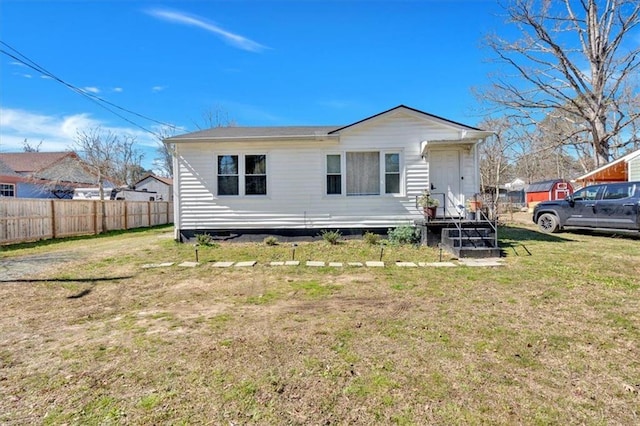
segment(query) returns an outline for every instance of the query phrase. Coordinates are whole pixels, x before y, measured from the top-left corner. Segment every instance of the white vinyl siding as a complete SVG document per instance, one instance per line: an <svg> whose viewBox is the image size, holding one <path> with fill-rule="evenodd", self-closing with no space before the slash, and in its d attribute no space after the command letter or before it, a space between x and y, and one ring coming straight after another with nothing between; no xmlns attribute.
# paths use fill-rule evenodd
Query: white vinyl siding
<svg viewBox="0 0 640 426"><path fill-rule="evenodd" d="M628 167L628 180L631 181L640 181L640 156L637 156L630 161L629 160Z"/></svg>
<svg viewBox="0 0 640 426"><path fill-rule="evenodd" d="M459 132L430 121L403 114L380 117L340 132L340 139L318 140L265 140L183 143L177 143L176 182L180 197L176 202L176 228L187 230L210 229L214 230L255 229L378 228L385 229L411 223L423 215L415 206L415 196L427 187L429 176L429 163L422 158L421 142L426 140L459 139ZM347 196L347 154L351 152L377 153L378 159L376 190L378 195L366 196ZM245 184L244 158L248 155L266 155L267 196L244 196ZM239 196L218 196L218 184L217 157L224 155L238 155ZM461 149L462 191L472 193L478 192L472 172L474 168L472 151ZM329 175L338 176L340 194L331 194L328 190ZM387 154L397 155L399 172L387 166ZM340 170L328 165L335 161L339 157ZM389 193L388 185L398 187L399 193Z"/></svg>

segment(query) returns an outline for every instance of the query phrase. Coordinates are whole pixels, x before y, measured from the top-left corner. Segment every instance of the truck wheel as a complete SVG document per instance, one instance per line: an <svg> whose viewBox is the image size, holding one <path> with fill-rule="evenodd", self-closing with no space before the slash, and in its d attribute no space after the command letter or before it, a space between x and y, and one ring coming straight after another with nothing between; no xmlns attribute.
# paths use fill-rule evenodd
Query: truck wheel
<svg viewBox="0 0 640 426"><path fill-rule="evenodd" d="M552 233L557 232L559 227L558 225L558 221L557 217L553 214L549 213L544 213L538 218L537 223L540 231L544 233Z"/></svg>

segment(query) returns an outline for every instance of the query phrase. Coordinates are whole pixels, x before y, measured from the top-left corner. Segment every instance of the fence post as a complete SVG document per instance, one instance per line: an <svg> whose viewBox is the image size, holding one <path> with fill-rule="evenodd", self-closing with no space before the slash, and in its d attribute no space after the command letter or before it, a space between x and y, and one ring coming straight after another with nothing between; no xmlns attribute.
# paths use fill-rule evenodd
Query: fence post
<svg viewBox="0 0 640 426"><path fill-rule="evenodd" d="M97 205L98 201L94 201L93 204L93 225L94 235L97 235L98 233L97 222L98 224L98 219L97 214L98 216L98 210Z"/></svg>
<svg viewBox="0 0 640 426"><path fill-rule="evenodd" d="M124 206L124 229L127 230L128 230L128 202L125 200L123 200Z"/></svg>
<svg viewBox="0 0 640 426"><path fill-rule="evenodd" d="M52 199L50 205L51 203L51 220L52 238L56 239L56 222L55 205L55 201L56 200Z"/></svg>
<svg viewBox="0 0 640 426"><path fill-rule="evenodd" d="M146 227L150 227L152 226L151 213L151 201L147 201L148 205L147 203L148 222L148 226Z"/></svg>

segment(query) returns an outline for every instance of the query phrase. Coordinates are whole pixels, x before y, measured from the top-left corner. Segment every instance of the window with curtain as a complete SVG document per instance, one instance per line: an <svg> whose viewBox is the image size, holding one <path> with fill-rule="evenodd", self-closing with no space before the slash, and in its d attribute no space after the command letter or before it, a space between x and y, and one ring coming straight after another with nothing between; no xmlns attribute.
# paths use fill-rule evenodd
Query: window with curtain
<svg viewBox="0 0 640 426"><path fill-rule="evenodd" d="M346 152L346 178L347 196L366 195L380 195L380 152Z"/></svg>
<svg viewBox="0 0 640 426"><path fill-rule="evenodd" d="M267 193L266 155L245 155L245 195L266 195Z"/></svg>
<svg viewBox="0 0 640 426"><path fill-rule="evenodd" d="M326 193L329 195L341 194L342 192L341 156L339 154L331 155L327 155L326 160L326 165L327 169L326 172L327 178L326 185Z"/></svg>
<svg viewBox="0 0 640 426"><path fill-rule="evenodd" d="M238 155L222 155L217 157L218 177L217 176L218 188L218 195L239 195L239 170Z"/></svg>

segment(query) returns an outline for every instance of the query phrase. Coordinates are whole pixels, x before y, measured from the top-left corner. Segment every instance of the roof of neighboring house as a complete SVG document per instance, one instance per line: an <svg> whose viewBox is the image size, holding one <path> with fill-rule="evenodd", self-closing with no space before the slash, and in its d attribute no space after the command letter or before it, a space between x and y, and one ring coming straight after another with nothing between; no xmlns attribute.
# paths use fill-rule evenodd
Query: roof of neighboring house
<svg viewBox="0 0 640 426"><path fill-rule="evenodd" d="M0 175L5 176L13 176L18 174L10 167L0 158Z"/></svg>
<svg viewBox="0 0 640 426"><path fill-rule="evenodd" d="M637 150L630 153L598 168L590 172L575 179L578 182L602 182L625 181L628 179L628 162L640 156L640 150Z"/></svg>
<svg viewBox="0 0 640 426"><path fill-rule="evenodd" d="M401 110L409 113L428 118L448 126L454 127L461 131L481 132L484 137L493 133L449 120L412 108L402 105L393 108L347 125L321 126L282 126L260 127L217 127L176 136L165 139L165 142L203 141L208 140L243 141L255 139L330 139L339 137L340 132L387 114L392 114Z"/></svg>
<svg viewBox="0 0 640 426"><path fill-rule="evenodd" d="M165 177L158 176L151 173L148 173L140 179L133 185L136 186L145 180L149 178L155 179L167 185L173 185L173 179Z"/></svg>
<svg viewBox="0 0 640 426"><path fill-rule="evenodd" d="M0 161L1 161L12 170L17 173L28 173L43 169L64 158L69 156L77 158L77 156L74 152L68 151L66 152L30 152L8 153L0 153Z"/></svg>
<svg viewBox="0 0 640 426"><path fill-rule="evenodd" d="M0 171L4 172L5 170L19 176L46 184L53 182L57 182L72 186L79 184L82 186L92 185L96 183L96 178L88 165L74 152L69 151L67 152L31 152L9 153L0 153ZM114 182L114 179L108 178L107 181ZM0 173L6 175L9 173Z"/></svg>
<svg viewBox="0 0 640 426"><path fill-rule="evenodd" d="M563 179L554 179L550 180L535 182L530 184L526 187L525 192L544 192L549 191L553 188L556 183L563 182L567 182Z"/></svg>

